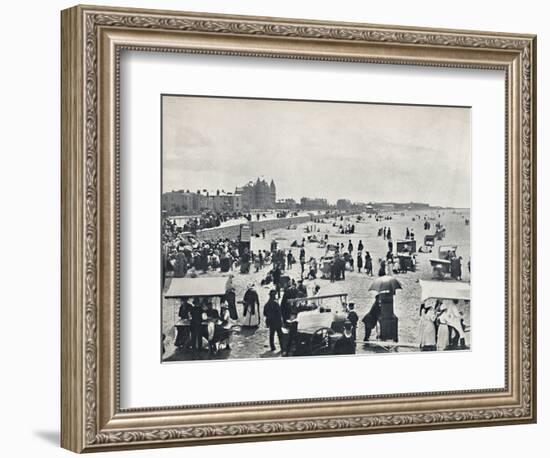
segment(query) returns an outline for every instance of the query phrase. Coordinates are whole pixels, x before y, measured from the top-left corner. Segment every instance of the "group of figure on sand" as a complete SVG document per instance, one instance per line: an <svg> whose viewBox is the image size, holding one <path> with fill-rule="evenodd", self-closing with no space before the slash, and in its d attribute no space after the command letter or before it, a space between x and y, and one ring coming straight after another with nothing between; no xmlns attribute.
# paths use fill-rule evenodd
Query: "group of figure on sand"
<svg viewBox="0 0 550 458"><path fill-rule="evenodd" d="M269 290L269 298L263 308L264 313L260 314L260 302L258 294L253 284L249 284L243 298L243 314L242 327L260 327L262 315L265 319L265 324L269 331L269 343L271 351L276 351L275 336L277 336L282 355L287 356L290 352L297 333L297 323L294 319L296 312L292 310L290 300L302 297L308 297L307 287L300 281L292 280L284 290L283 295L280 301L278 291L274 289ZM335 348L335 354L352 354L356 353L357 330L360 319L356 311L354 303L345 304L346 317L343 326L342 336ZM377 295L373 304L361 320L364 326L364 334L363 341L368 342L371 338L372 333L379 323L382 309L379 295ZM320 295L320 286L315 284L313 296ZM287 334L286 340L282 335ZM286 328L286 334L282 330Z"/></svg>
<svg viewBox="0 0 550 458"><path fill-rule="evenodd" d="M467 349L465 338L466 327L464 321L464 313L459 309L457 300L453 300L449 303L445 303L438 299L433 307L422 303L420 307L419 346L422 351L439 351L444 350Z"/></svg>

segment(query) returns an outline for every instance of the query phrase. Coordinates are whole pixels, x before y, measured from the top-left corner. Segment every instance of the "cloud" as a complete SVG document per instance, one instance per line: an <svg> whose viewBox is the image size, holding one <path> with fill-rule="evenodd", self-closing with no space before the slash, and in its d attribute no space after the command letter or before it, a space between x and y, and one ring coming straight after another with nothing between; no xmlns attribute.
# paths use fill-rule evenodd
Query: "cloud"
<svg viewBox="0 0 550 458"><path fill-rule="evenodd" d="M163 104L163 171L166 184L178 188L178 181L202 188L235 187L262 175L276 180L280 197L320 196L333 201L342 197L360 200L428 201L433 204L464 206L470 203L470 112L467 108L427 107L366 104L306 102L194 97L167 97Z"/></svg>

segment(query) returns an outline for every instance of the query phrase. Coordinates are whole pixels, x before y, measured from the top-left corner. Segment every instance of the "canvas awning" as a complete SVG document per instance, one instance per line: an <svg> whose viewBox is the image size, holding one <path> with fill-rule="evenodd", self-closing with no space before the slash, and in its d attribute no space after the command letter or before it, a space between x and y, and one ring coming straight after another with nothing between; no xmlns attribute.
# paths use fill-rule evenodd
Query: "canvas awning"
<svg viewBox="0 0 550 458"><path fill-rule="evenodd" d="M229 277L202 277L198 278L172 278L168 291L164 294L166 298L188 297L223 296L231 284Z"/></svg>
<svg viewBox="0 0 550 458"><path fill-rule="evenodd" d="M447 299L466 300L470 300L470 283L455 281L450 282L446 281L437 281L419 280L421 288L421 301L424 301L428 299Z"/></svg>

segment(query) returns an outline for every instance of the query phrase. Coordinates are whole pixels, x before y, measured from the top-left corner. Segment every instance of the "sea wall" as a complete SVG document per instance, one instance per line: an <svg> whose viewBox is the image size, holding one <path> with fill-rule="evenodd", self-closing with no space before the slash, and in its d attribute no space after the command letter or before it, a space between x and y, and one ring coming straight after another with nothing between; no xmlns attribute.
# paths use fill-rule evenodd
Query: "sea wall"
<svg viewBox="0 0 550 458"><path fill-rule="evenodd" d="M275 229L288 227L289 225L300 224L313 220L316 216L305 215L300 216L254 221L248 223L251 227L252 234L259 234L264 228L266 231ZM244 224L236 224L227 226L205 229L198 231L196 235L198 239L205 240L214 240L227 238L236 239L240 234L240 227Z"/></svg>

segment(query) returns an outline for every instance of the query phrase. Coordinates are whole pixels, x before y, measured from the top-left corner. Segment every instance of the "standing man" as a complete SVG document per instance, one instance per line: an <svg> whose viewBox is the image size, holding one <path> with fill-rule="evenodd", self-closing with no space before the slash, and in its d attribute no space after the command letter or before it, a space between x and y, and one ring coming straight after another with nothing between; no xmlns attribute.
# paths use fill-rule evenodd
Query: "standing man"
<svg viewBox="0 0 550 458"><path fill-rule="evenodd" d="M352 255L353 249L353 244L351 240L349 240L348 245L348 252L351 256Z"/></svg>
<svg viewBox="0 0 550 458"><path fill-rule="evenodd" d="M194 298L193 306L190 311L191 337L191 341L193 353L201 352L202 348L202 329L203 311L198 298Z"/></svg>
<svg viewBox="0 0 550 458"><path fill-rule="evenodd" d="M269 329L269 338L270 348L273 353L276 349L274 339L275 333L277 334L281 351L283 351L282 315L280 307L275 298L277 292L274 290L270 290L269 295L270 296L268 301L264 307L263 313L266 320L266 325Z"/></svg>
<svg viewBox="0 0 550 458"><path fill-rule="evenodd" d="M357 326L359 319L358 315L355 311L354 303L349 303L347 309L348 307L348 311L347 320L351 323L352 329L351 329L354 341L355 341L357 337L356 334Z"/></svg>
<svg viewBox="0 0 550 458"><path fill-rule="evenodd" d="M286 325L291 318L292 312L291 303L290 305L289 300L297 298L297 293L296 289L293 284L289 284L284 290L281 302L281 312L284 324Z"/></svg>
<svg viewBox="0 0 550 458"><path fill-rule="evenodd" d="M292 269L293 257L292 252L290 249L287 254L287 261L288 269Z"/></svg>
<svg viewBox="0 0 550 458"><path fill-rule="evenodd" d="M226 294L225 298L227 302L228 306L229 315L232 320L237 320L238 318L238 314L236 306L236 298L235 289L234 287L230 287Z"/></svg>
<svg viewBox="0 0 550 458"><path fill-rule="evenodd" d="M280 296L281 273L281 268L280 270L279 264L276 264L273 270L272 276L273 278L273 282L276 289L277 298L281 297Z"/></svg>
<svg viewBox="0 0 550 458"><path fill-rule="evenodd" d="M338 261L339 269L339 279L344 280L345 280L345 265L346 265L345 261L343 257L339 257L337 261Z"/></svg>
<svg viewBox="0 0 550 458"><path fill-rule="evenodd" d="M372 259L370 254L367 250L366 252L365 257L365 270L368 275L372 276L373 274L373 270Z"/></svg>
<svg viewBox="0 0 550 458"><path fill-rule="evenodd" d="M330 277L330 281L331 283L335 282L336 278L336 264L334 259L330 261L329 265Z"/></svg>
<svg viewBox="0 0 550 458"><path fill-rule="evenodd" d="M305 248L302 247L300 250L300 257L299 257L301 269L301 279L303 279L305 266L305 261L306 263L305 256L306 256L305 252Z"/></svg>
<svg viewBox="0 0 550 458"><path fill-rule="evenodd" d="M179 309L178 315L181 320L189 319L193 305L190 303L189 298L185 297L181 297L181 305Z"/></svg>
<svg viewBox="0 0 550 458"><path fill-rule="evenodd" d="M373 304L371 308L367 314L363 317L362 321L365 327L365 334L364 341L367 342L369 341L372 331L376 326L380 318L381 312L381 307L379 301L379 295L377 295Z"/></svg>

